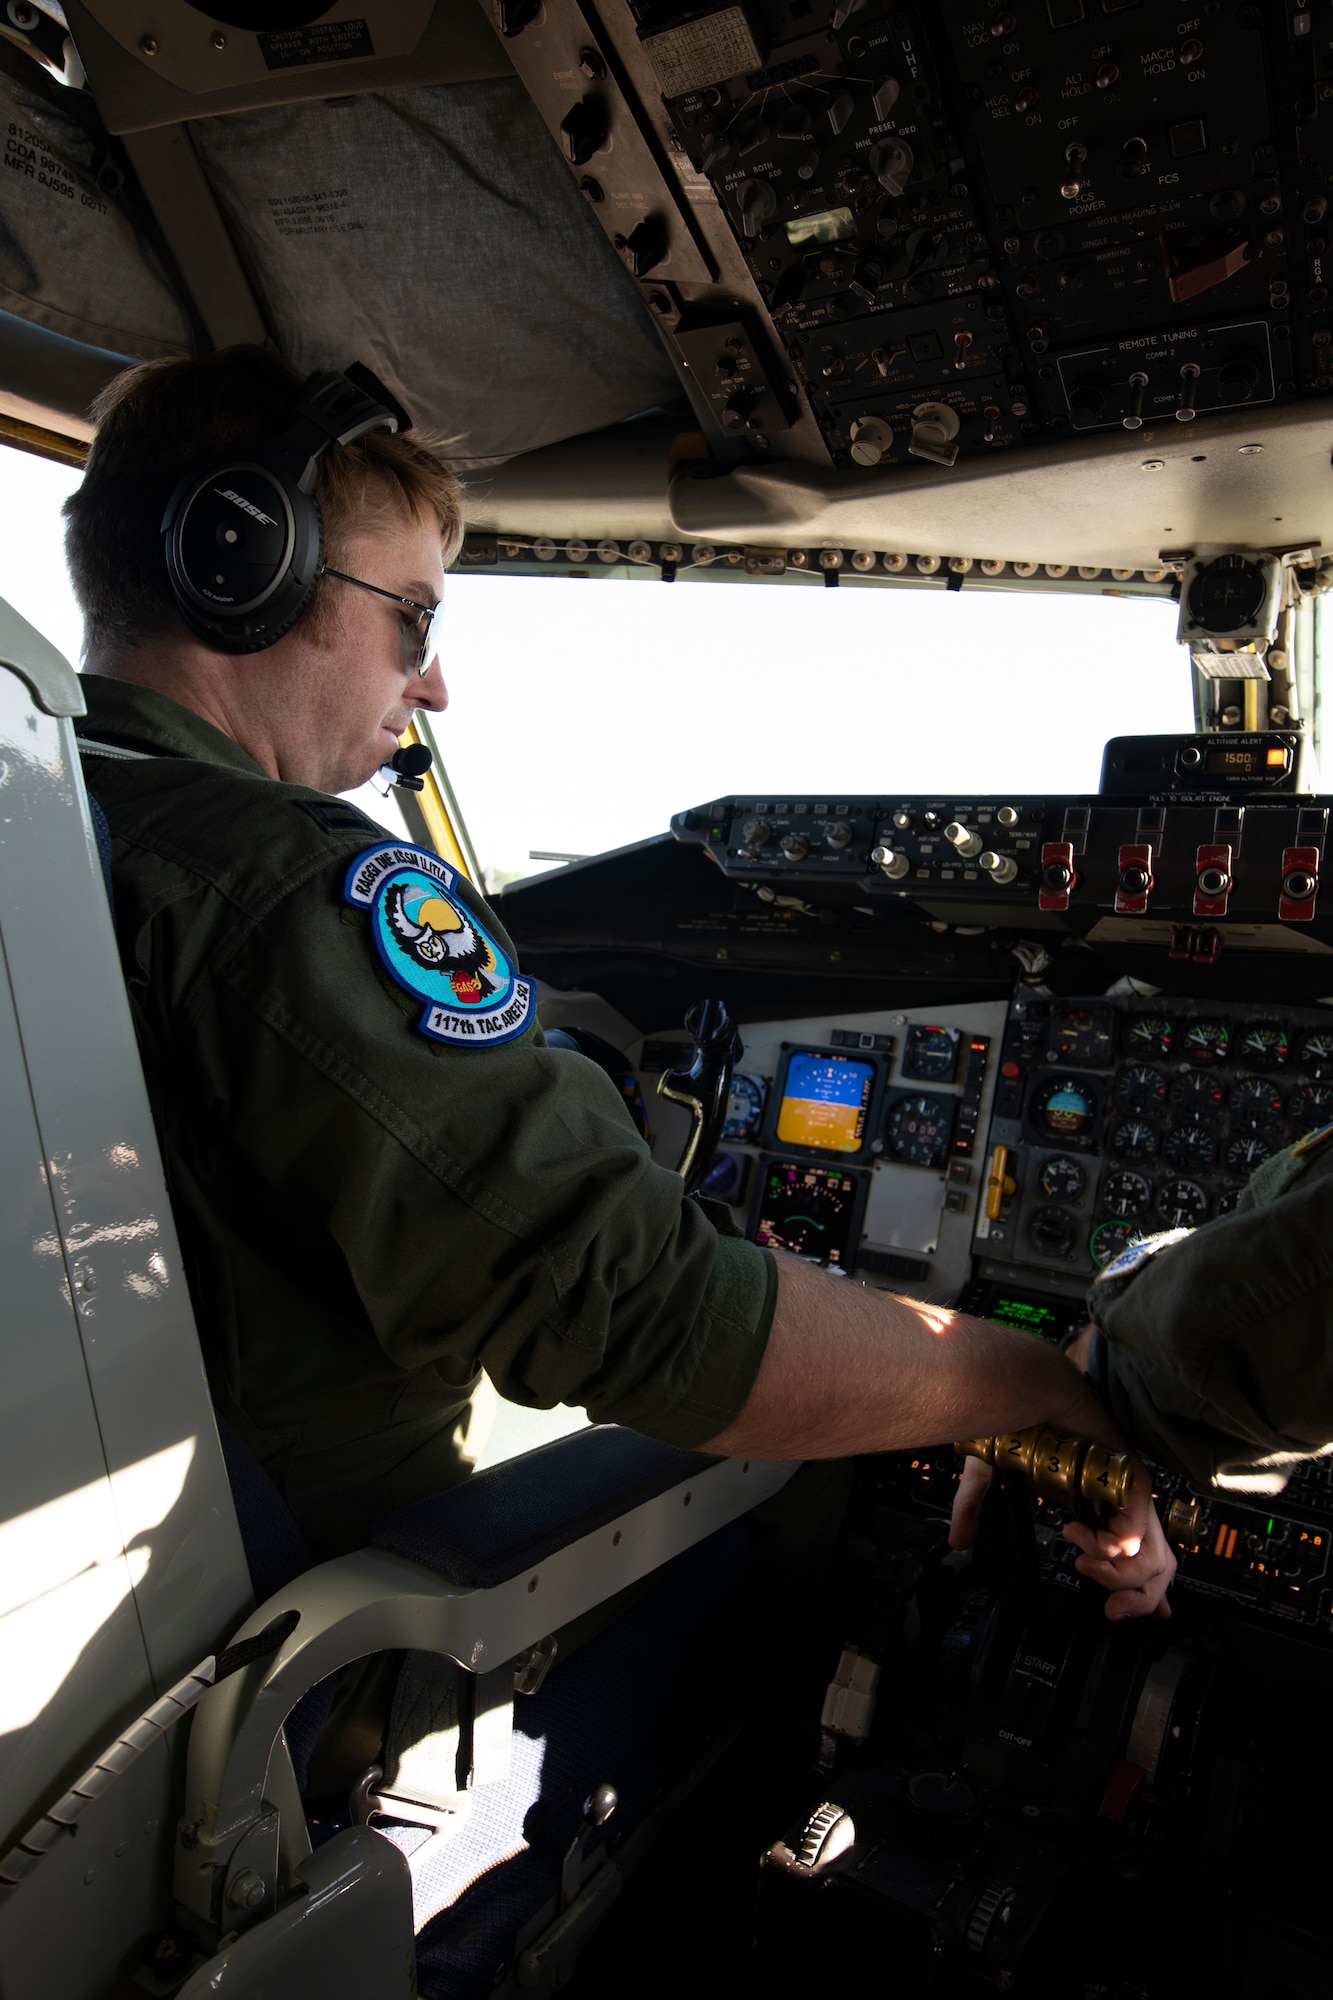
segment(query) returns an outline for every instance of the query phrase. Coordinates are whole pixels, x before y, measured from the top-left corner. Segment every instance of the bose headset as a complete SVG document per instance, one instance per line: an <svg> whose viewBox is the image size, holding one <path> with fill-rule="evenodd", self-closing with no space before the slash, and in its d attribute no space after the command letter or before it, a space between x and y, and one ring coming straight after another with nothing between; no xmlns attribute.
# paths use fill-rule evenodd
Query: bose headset
<svg viewBox="0 0 1333 2000"><path fill-rule="evenodd" d="M307 381L289 427L271 444L250 455L225 458L188 473L171 496L162 521L167 570L176 605L189 630L219 651L241 654L264 650L291 629L311 601L319 576L323 550L323 525L314 489L318 461L327 450L345 446L374 430L394 432L411 428L411 418L368 369L355 362L344 371L316 374Z"/></svg>

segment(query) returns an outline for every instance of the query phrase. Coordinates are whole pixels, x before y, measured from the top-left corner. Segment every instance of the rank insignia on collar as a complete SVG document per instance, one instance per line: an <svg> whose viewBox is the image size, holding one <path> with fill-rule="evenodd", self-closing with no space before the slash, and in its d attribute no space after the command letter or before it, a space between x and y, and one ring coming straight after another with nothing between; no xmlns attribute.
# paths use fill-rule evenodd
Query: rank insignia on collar
<svg viewBox="0 0 1333 2000"><path fill-rule="evenodd" d="M418 1029L432 1039L460 1048L508 1043L523 1033L534 1015L532 983L520 977L503 949L456 892L457 874L427 850L396 843L382 843L363 852L350 866L344 885L345 901L368 911L379 957L394 981L425 1004Z"/></svg>

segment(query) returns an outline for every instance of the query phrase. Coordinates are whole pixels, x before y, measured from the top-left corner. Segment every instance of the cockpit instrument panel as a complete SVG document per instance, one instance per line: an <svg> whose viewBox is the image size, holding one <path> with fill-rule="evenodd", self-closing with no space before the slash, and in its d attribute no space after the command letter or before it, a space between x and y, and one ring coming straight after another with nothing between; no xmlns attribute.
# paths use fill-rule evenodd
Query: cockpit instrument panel
<svg viewBox="0 0 1333 2000"><path fill-rule="evenodd" d="M780 1145L807 1151L855 1156L867 1150L870 1107L880 1070L872 1058L853 1057L832 1051L807 1048L786 1048L775 1084L771 1139Z"/></svg>
<svg viewBox="0 0 1333 2000"><path fill-rule="evenodd" d="M721 1135L722 1140L734 1143L752 1143L759 1138L767 1095L766 1085L762 1078L749 1073L737 1071L732 1076L728 1108Z"/></svg>
<svg viewBox="0 0 1333 2000"><path fill-rule="evenodd" d="M769 1159L761 1161L758 1190L750 1232L754 1242L846 1270L853 1264L866 1195L866 1174L805 1161Z"/></svg>

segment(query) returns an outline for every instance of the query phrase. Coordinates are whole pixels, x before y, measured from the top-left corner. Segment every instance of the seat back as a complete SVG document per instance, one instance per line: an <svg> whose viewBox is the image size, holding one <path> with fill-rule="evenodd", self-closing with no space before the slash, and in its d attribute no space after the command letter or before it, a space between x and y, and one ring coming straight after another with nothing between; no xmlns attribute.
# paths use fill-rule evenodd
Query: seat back
<svg viewBox="0 0 1333 2000"><path fill-rule="evenodd" d="M0 1532L0 1855L124 1725L226 1637L250 1602L251 1590L205 1381L70 721L84 709L78 676L40 634L0 602L0 996ZM58 1992L66 2000L104 1994L110 1966L171 1915L167 1896L174 1793L168 1748L158 1745L83 1817L77 1841L66 1840L17 1888L0 1884L0 1992Z"/></svg>

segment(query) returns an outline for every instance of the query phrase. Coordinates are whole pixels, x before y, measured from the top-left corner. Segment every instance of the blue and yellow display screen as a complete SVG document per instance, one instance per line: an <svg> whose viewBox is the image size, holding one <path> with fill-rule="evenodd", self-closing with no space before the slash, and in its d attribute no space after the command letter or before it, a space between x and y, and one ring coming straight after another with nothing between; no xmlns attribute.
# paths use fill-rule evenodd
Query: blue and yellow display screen
<svg viewBox="0 0 1333 2000"><path fill-rule="evenodd" d="M781 1143L847 1154L858 1153L863 1147L868 1107L874 1082L874 1066L862 1060L797 1050L790 1057L776 1124L776 1138Z"/></svg>

